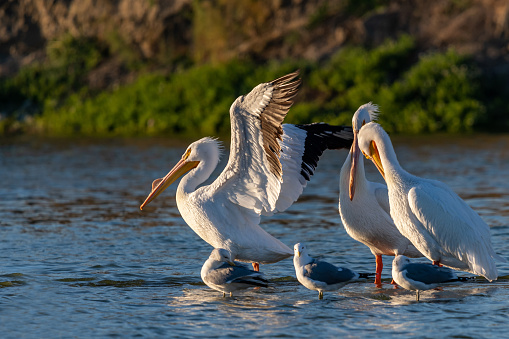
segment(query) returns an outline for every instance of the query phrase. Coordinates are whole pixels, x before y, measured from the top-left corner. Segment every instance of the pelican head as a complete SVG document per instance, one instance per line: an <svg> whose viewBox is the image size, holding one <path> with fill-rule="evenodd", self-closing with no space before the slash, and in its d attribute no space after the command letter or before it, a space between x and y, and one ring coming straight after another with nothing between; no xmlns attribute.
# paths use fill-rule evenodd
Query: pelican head
<svg viewBox="0 0 509 339"><path fill-rule="evenodd" d="M380 125L371 121L361 128L358 139L358 146L359 148L367 159L372 160L375 165L385 180L385 172L381 160L376 141L375 140L381 141L384 137L388 137L386 133Z"/></svg>
<svg viewBox="0 0 509 339"><path fill-rule="evenodd" d="M358 143L358 134L361 128L366 124L377 119L379 110L378 106L370 102L359 107L355 113L352 119L352 125L354 137L354 140L351 147L351 168L350 173L349 196L351 201L354 197L355 189L355 175L358 164L359 152L360 154Z"/></svg>
<svg viewBox="0 0 509 339"><path fill-rule="evenodd" d="M219 162L221 149L218 141L212 138L206 137L194 142L190 145L182 156L181 160L175 165L165 177L154 180L152 184L152 190L144 202L140 207L141 210L149 203L153 200L175 181L181 176L195 168L201 163L211 164L206 167L210 170L207 174L207 178L210 175Z"/></svg>

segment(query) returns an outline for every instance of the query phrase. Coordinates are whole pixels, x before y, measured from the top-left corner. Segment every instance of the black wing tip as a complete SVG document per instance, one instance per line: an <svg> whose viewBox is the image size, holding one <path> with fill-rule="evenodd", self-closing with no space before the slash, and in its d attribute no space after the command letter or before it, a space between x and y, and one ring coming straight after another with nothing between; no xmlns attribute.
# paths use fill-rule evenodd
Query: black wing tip
<svg viewBox="0 0 509 339"><path fill-rule="evenodd" d="M330 149L346 149L351 147L353 140L353 131L350 126L334 125L330 125L326 123L320 122L310 124L296 125L294 126L306 131L306 137L304 143L304 153L302 154L301 173L302 177L307 181L309 181L315 170L318 165L319 159L325 150Z"/></svg>

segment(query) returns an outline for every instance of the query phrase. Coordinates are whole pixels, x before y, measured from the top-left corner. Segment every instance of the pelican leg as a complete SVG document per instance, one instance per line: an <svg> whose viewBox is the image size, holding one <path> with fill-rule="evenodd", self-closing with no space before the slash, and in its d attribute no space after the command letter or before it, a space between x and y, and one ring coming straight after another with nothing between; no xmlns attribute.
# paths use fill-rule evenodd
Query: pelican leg
<svg viewBox="0 0 509 339"><path fill-rule="evenodd" d="M376 267L375 282L374 282L377 287L382 287L381 275L383 267L382 255L376 255Z"/></svg>
<svg viewBox="0 0 509 339"><path fill-rule="evenodd" d="M319 300L322 300L323 298L323 291L319 291Z"/></svg>
<svg viewBox="0 0 509 339"><path fill-rule="evenodd" d="M253 262L252 264L254 271L259 272L259 263Z"/></svg>

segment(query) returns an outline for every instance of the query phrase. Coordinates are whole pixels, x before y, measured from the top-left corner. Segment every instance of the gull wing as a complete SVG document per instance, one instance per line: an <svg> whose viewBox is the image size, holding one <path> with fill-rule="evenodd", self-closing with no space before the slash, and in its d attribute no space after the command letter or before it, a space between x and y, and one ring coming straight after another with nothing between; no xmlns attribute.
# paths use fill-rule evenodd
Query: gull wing
<svg viewBox="0 0 509 339"><path fill-rule="evenodd" d="M218 268L207 274L206 278L207 282L217 285L222 285L236 283L247 284L255 286L262 286L266 288L268 281L263 278L263 274L251 270L244 266L230 266L229 264L225 263Z"/></svg>
<svg viewBox="0 0 509 339"><path fill-rule="evenodd" d="M354 279L358 279L358 274L350 269L344 268L339 268L329 263L316 260L304 266L304 275L313 280L323 282L329 285L333 284L344 283Z"/></svg>
<svg viewBox="0 0 509 339"><path fill-rule="evenodd" d="M453 280L457 278L456 274L450 269L445 267L440 267L427 263L411 263L406 265L402 268L402 272L406 272L406 277L409 279L427 284L441 283Z"/></svg>

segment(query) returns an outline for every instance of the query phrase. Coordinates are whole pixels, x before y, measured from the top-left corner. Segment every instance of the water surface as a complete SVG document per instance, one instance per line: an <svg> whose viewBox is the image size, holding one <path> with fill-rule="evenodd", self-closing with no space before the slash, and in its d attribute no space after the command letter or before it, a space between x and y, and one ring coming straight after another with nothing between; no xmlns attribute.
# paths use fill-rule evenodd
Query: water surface
<svg viewBox="0 0 509 339"><path fill-rule="evenodd" d="M271 288L248 291L227 299L206 286L200 280L200 269L212 249L182 221L175 202L176 183L141 213L139 206L149 192L152 180L162 176L179 160L186 145L173 145L163 140L106 140L98 142L24 140L0 144L0 326L3 338L44 337L127 337L136 336L159 337L315 337L359 337L376 336L433 338L437 337L486 338L504 337L509 329L509 264L498 264L501 279L492 283L482 279L447 286L441 291L432 290L421 293L421 302L417 303L413 292L391 288L390 281L391 258L385 256L384 287L378 290L371 282L351 284L336 292L325 293L325 300L318 300L316 292L307 290L296 281L291 258L272 265L262 265L261 269L273 283ZM473 136L469 137L451 137L401 138L394 140L401 165L413 174L446 182L479 213L491 227L493 245L497 252L509 259L509 136ZM284 213L261 220L265 229L291 247L297 242L305 242L313 256L363 272L374 272L374 259L368 248L348 237L341 225L337 209L339 171L347 151L328 151L323 156L317 171L300 200ZM368 164L368 179L380 181L381 177L372 164Z"/></svg>

